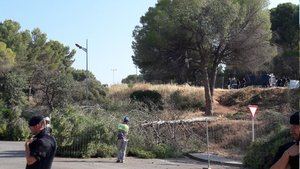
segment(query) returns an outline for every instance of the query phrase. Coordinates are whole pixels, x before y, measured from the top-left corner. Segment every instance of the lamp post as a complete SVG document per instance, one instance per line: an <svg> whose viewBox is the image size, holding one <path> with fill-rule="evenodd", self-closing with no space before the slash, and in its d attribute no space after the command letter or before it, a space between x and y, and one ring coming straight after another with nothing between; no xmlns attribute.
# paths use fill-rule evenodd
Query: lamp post
<svg viewBox="0 0 300 169"><path fill-rule="evenodd" d="M86 53L86 80L85 78L86 84L86 98L88 101L88 39L86 39L86 47L85 48L78 44L77 43L75 44L76 46L77 47L82 50Z"/></svg>
<svg viewBox="0 0 300 169"><path fill-rule="evenodd" d="M116 69L111 69L111 70L113 73L113 86L115 84L114 79L114 72L118 70Z"/></svg>

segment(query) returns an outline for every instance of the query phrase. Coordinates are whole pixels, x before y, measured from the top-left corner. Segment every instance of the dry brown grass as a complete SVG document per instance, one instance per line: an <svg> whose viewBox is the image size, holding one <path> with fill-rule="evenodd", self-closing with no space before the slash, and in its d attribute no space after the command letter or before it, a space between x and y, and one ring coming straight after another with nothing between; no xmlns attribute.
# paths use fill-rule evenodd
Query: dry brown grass
<svg viewBox="0 0 300 169"><path fill-rule="evenodd" d="M251 143L251 117L247 105L254 101L260 106L257 115L256 125L255 126L257 138L263 137L271 133L274 128L271 124L275 118L273 114L266 116L268 111L272 112L276 110L281 113L291 109L288 103L288 97L293 97L300 93L295 91L290 93L288 89L284 88L255 88L250 87L242 89L236 90L219 89L215 89L214 98L214 115L219 116L221 120L216 121L209 124L211 144L210 148L212 152L229 157L237 158L241 158L245 152L246 147ZM109 90L109 98L116 100L128 100L131 93L137 90L154 90L160 93L165 101L170 99L170 95L179 90L181 95L193 98L204 98L204 92L203 87L197 87L185 85L174 85L170 84L160 85L147 84L136 84L132 87L123 84L111 86ZM205 147L206 138L205 127L205 123L197 123L182 127L178 127L178 131L176 132L181 138L180 142L184 143L191 140L187 134L191 133L197 140L201 148ZM203 116L204 112L200 110L188 110L182 111L174 109L166 109L160 113L159 119L164 120L189 119ZM228 106L223 102L228 102L228 100L233 102L232 106ZM281 109L274 109L277 105ZM161 133L167 133L167 128L166 131ZM230 116L234 116L234 118L230 118ZM254 100L256 96L258 99Z"/></svg>
<svg viewBox="0 0 300 169"><path fill-rule="evenodd" d="M243 112L248 111L247 105L251 104L255 104L259 105L260 110L264 109L265 110L271 109L282 112L287 113L299 108L299 95L299 90L289 92L290 90L286 88L260 88L246 87L248 88L230 90L224 89L215 89L214 96L214 100L213 107L214 115L221 116L226 116L227 113L232 114L241 111ZM155 85L147 83L134 84L133 88L125 84L113 85L109 89L108 97L113 100L129 101L129 97L131 93L137 90L154 90L161 94L164 102L167 103L170 101L170 95L177 91L179 91L182 96L186 96L198 100L204 100L204 91L203 87L198 87L186 85L181 85L167 84ZM197 117L201 116L204 112L200 110L191 110L193 111L186 110L183 114L182 118L190 118ZM172 110L172 106L171 108L170 105L165 105L168 109Z"/></svg>
<svg viewBox="0 0 300 169"><path fill-rule="evenodd" d="M137 90L154 90L160 93L164 99L168 99L170 95L176 91L180 91L180 93L184 96L198 95L196 96L199 97L204 97L204 88L202 87L198 87L186 85L163 84L158 85L146 83L137 83L139 84L134 84L134 86L129 88L127 84L121 84L110 86L108 94L109 98L116 99L120 100L129 99L129 95L133 92ZM225 89L215 89L215 96L216 98L223 94L227 92L227 90Z"/></svg>
<svg viewBox="0 0 300 169"><path fill-rule="evenodd" d="M109 88L108 97L113 100L123 100L121 101L129 100L129 97L132 92L139 90L154 90L160 93L165 103L169 102L170 100L170 95L178 90L182 96L185 96L199 100L204 100L204 88L200 87L185 85L163 84L158 85L146 83L137 83L139 84L134 84L134 86L130 87L126 84L122 84L114 85ZM230 112L230 113L235 112L237 111L232 108L230 108L220 105L216 100L221 96L229 92L227 89L215 89L214 96L215 100L214 104L214 112L216 112L216 115L223 115ZM198 117L199 117L203 116L204 112L200 110L196 110L192 111L187 110L182 112L179 118L186 119ZM170 115L167 114L171 111L166 111L168 112L161 112L165 115L162 115L167 119L171 119ZM166 106L170 108L170 105L164 105Z"/></svg>

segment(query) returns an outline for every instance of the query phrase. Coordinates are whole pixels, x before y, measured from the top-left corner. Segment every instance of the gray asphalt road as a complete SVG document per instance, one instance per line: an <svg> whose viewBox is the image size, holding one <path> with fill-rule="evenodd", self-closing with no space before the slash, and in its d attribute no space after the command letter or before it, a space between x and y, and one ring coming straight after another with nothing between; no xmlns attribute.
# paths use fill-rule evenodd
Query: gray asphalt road
<svg viewBox="0 0 300 169"><path fill-rule="evenodd" d="M64 158L60 158L56 157L53 163L52 169L113 169L201 169L208 166L207 164L196 161L186 158L160 160L162 159L141 159L130 157L126 159L126 163L122 164L116 163L114 158L100 158L84 159ZM25 161L23 147L24 149L24 142L12 142L0 141L0 169L25 169ZM212 165L211 168L216 169L238 169L238 168L222 166L223 165Z"/></svg>

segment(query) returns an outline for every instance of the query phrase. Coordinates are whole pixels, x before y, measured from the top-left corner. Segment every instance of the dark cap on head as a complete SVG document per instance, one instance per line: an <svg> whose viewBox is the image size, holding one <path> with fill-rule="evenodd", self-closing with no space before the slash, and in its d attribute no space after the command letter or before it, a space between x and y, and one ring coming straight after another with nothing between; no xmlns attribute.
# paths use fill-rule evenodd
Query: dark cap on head
<svg viewBox="0 0 300 169"><path fill-rule="evenodd" d="M295 112L292 116L291 114L290 120L290 124L293 125L299 125L299 112Z"/></svg>
<svg viewBox="0 0 300 169"><path fill-rule="evenodd" d="M28 125L30 126L34 126L40 123L44 118L43 116L34 116L29 120Z"/></svg>
<svg viewBox="0 0 300 169"><path fill-rule="evenodd" d="M125 122L129 122L129 117L127 116L125 116L123 120Z"/></svg>

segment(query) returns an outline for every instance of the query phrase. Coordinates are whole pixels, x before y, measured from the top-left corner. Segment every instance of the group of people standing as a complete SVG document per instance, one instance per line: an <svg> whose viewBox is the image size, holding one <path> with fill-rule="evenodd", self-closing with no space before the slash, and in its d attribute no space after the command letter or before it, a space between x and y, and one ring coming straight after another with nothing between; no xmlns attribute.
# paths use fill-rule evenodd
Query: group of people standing
<svg viewBox="0 0 300 169"><path fill-rule="evenodd" d="M52 129L50 123L50 118L41 116L33 116L28 122L28 126L32 135L32 137L25 142L25 151L26 165L26 169L51 169L53 160L56 153L57 148L57 144L55 139L52 135ZM129 117L125 116L122 123L118 124L117 129L117 146L118 150L117 157L117 163L124 163L128 141L129 124Z"/></svg>
<svg viewBox="0 0 300 169"><path fill-rule="evenodd" d="M277 78L273 73L269 74L263 74L259 76L251 75L247 75L244 77L240 79L239 79L235 77L229 77L227 85L228 89L237 89L255 85L255 86L268 87L285 87L289 85L290 79L286 77Z"/></svg>

